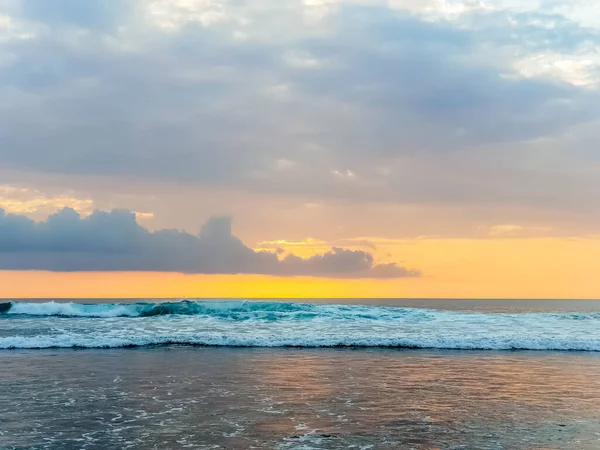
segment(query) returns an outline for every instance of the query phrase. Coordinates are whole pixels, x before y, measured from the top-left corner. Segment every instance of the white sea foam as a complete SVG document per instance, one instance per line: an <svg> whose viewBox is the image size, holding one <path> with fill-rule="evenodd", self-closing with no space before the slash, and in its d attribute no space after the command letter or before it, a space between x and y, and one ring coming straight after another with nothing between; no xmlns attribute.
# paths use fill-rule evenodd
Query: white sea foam
<svg viewBox="0 0 600 450"><path fill-rule="evenodd" d="M177 344L205 346L267 347L371 347L473 350L539 350L600 351L600 315L596 313L547 313L495 314L392 307L300 304L296 303L224 301L214 302L189 302L86 305L71 303L13 303L0 309L0 349L37 348L106 348Z"/></svg>
<svg viewBox="0 0 600 450"><path fill-rule="evenodd" d="M17 302L12 303L10 308L6 314L15 315L54 316L87 317L95 317L104 318L108 317L131 316L129 317L139 316L139 309L135 305L113 304L90 305L71 303L52 302L41 303Z"/></svg>
<svg viewBox="0 0 600 450"><path fill-rule="evenodd" d="M50 336L17 336L0 338L0 349L71 348L111 348L158 345L175 345L254 347L372 347L477 350L539 350L600 351L600 338L577 339L537 338L499 337L490 338L424 337L419 338L399 337L372 337L358 338L350 336L342 336L330 338L323 338L316 336L292 337L287 338L274 336L260 337L223 336L219 335L194 337L177 335L169 336L129 336L124 329L122 337L91 335L73 335L69 334Z"/></svg>

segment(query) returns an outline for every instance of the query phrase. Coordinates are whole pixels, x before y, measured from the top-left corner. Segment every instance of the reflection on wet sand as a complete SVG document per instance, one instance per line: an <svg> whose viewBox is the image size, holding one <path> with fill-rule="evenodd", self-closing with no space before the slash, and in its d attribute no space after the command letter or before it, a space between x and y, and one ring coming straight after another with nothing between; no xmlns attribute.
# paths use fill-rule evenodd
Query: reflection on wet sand
<svg viewBox="0 0 600 450"><path fill-rule="evenodd" d="M329 352L327 358L322 358L319 352L281 355L277 358L255 358L253 366L256 377L255 383L266 391L279 393L273 400L293 411L304 411L306 416L295 414L274 419L280 428L292 433L291 424L302 423L307 429L324 431L329 434L376 435L383 439L389 434L402 433L404 442L411 445L426 444L454 430L471 430L478 434L487 428L552 426L563 418L576 417L580 420L599 420L600 382L590 379L599 367L600 359L596 357L566 355L561 353L495 353L392 351L373 350L348 354L347 350ZM557 423L554 431L566 428ZM315 409L313 405L327 405L322 409Z"/></svg>
<svg viewBox="0 0 600 450"><path fill-rule="evenodd" d="M1 353L0 411L5 411L0 447L41 448L184 448L382 448L446 449L463 448L492 449L595 449L599 447L600 415L600 355L587 353L404 351L378 350L232 349L174 347L157 349L15 352Z"/></svg>

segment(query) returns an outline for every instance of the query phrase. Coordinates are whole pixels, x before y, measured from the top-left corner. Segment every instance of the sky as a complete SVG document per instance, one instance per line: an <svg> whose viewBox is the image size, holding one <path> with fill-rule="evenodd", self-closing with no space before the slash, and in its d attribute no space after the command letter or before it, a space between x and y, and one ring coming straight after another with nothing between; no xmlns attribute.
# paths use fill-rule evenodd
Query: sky
<svg viewBox="0 0 600 450"><path fill-rule="evenodd" d="M71 0L0 0L0 297L410 297L477 298L600 298L600 3L587 0Z"/></svg>

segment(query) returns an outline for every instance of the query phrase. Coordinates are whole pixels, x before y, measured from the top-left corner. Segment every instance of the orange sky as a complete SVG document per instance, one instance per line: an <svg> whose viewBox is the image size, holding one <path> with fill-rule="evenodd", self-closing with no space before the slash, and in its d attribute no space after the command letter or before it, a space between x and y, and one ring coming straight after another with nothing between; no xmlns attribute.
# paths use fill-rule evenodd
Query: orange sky
<svg viewBox="0 0 600 450"><path fill-rule="evenodd" d="M30 297L80 297L84 298L137 297L155 298L160 297L255 297L259 298L364 297L523 298L600 298L600 238L540 238L536 239L451 239L373 240L377 246L376 256L383 255L386 262L392 260L424 271L421 279L376 280L339 280L312 278L288 278L241 275L187 275L172 273L78 273L24 272L0 272L0 296L7 298ZM303 256L322 251L318 244L293 244L293 252Z"/></svg>

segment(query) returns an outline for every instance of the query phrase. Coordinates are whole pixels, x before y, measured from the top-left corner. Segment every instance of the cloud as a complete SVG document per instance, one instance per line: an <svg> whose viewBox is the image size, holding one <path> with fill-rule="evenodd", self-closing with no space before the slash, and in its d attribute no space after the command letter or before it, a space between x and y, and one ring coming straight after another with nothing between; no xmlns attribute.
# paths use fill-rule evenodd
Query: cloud
<svg viewBox="0 0 600 450"><path fill-rule="evenodd" d="M87 0L83 2L76 0L55 0L51 3L32 0L18 0L18 4L21 14L30 19L54 25L75 25L86 29L99 30L111 29L128 17L130 13L134 11L134 7L138 2L134 0L125 3L117 2L113 0Z"/></svg>
<svg viewBox="0 0 600 450"><path fill-rule="evenodd" d="M589 191L600 191L599 173L573 174L597 161L592 141L560 147L548 158L548 143L571 137L574 128L600 119L598 82L600 23L593 24L589 2L575 0L571 9L554 2L500 0L480 1L355 0L292 1L283 9L278 1L244 2L229 0L163 0L128 2L62 0L54 2L23 0L6 9L11 31L1 45L0 60L0 168L59 174L90 174L125 179L137 178L243 190L256 193L307 197L310 202L325 200L443 204L517 204L541 209L550 207L590 209L599 205ZM17 40L16 34L35 37Z"/></svg>
<svg viewBox="0 0 600 450"><path fill-rule="evenodd" d="M488 235L493 238L507 238L522 237L543 236L552 231L552 228L548 227L525 226L512 224L504 224L502 225L494 225L489 228Z"/></svg>
<svg viewBox="0 0 600 450"><path fill-rule="evenodd" d="M198 236L175 230L162 230L151 232L138 224L134 213L126 210L114 210L110 212L96 211L83 219L74 209L66 208L51 216L44 222L36 222L24 216L8 214L0 209L0 270L44 270L62 272L91 271L152 271L206 274L261 274L279 276L299 276L349 278L399 278L420 276L419 271L406 269L395 264L375 264L372 254L363 251L334 248L327 252L304 259L291 254L281 257L278 253L253 251L232 234L230 218L224 217L214 217L207 221Z"/></svg>

